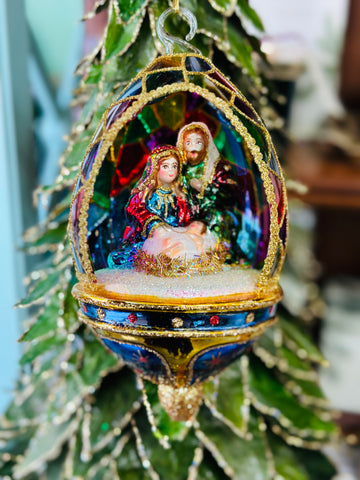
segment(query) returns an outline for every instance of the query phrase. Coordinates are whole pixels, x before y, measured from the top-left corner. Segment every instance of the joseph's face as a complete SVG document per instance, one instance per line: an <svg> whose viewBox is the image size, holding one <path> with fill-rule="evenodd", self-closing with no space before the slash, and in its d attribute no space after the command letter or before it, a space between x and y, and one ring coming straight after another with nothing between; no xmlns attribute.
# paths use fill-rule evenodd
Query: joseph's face
<svg viewBox="0 0 360 480"><path fill-rule="evenodd" d="M204 159L205 155L205 144L204 140L203 135L193 132L191 133L185 134L184 139L184 148L186 156L187 162L191 165L196 165Z"/></svg>

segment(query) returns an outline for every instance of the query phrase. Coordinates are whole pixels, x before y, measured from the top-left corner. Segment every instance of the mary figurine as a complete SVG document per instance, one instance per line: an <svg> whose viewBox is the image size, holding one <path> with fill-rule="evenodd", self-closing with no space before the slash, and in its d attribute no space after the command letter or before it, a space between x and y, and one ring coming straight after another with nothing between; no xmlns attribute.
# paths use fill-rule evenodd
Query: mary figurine
<svg viewBox="0 0 360 480"><path fill-rule="evenodd" d="M161 276L165 275L194 273L208 267L212 271L220 257L213 254L219 254L221 249L217 237L209 232L204 224L199 221L192 221L193 214L184 190L180 182L180 173L182 165L182 155L176 147L168 146L162 146L157 148L150 153L142 177L133 189L129 200L125 208L127 223L121 248L117 251L111 252L108 258L108 264L110 268L132 268Z"/></svg>

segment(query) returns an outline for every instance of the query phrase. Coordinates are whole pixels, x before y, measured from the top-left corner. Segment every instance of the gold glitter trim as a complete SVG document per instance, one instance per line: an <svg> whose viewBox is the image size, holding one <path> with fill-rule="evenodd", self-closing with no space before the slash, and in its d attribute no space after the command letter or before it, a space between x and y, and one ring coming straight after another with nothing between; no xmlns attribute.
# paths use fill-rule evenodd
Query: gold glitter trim
<svg viewBox="0 0 360 480"><path fill-rule="evenodd" d="M314 370L303 370L290 366L288 362L283 356L279 357L270 353L265 349L259 345L255 345L253 349L255 355L259 357L265 364L268 368L272 368L275 366L281 372L288 374L297 379L305 381L309 381L318 383L319 379L318 373Z"/></svg>
<svg viewBox="0 0 360 480"><path fill-rule="evenodd" d="M142 392L143 402L151 428L153 434L163 448L169 450L171 447L168 435L161 433L157 426L155 419L154 413L151 407L143 380L140 375L137 375L137 384L139 388L140 388Z"/></svg>
<svg viewBox="0 0 360 480"><path fill-rule="evenodd" d="M155 220L159 220L161 222L156 224L151 228L151 229L149 233L149 237L154 230L160 226L165 225L162 219L157 215L153 215L145 221L143 226L142 233L141 233L143 237L146 237L146 229L149 224L150 223Z"/></svg>
<svg viewBox="0 0 360 480"><path fill-rule="evenodd" d="M218 2L217 2L213 0L209 0L209 2L213 9L217 11L223 15L223 16L230 17L234 13L236 5L237 5L237 0L230 0L230 2L227 2L227 7L221 7Z"/></svg>
<svg viewBox="0 0 360 480"><path fill-rule="evenodd" d="M155 330L149 330L147 333L138 335L135 329L131 330L110 325L107 329L92 320L87 319L83 314L83 321L91 326L98 337L103 339L107 338L121 344L132 344L148 350L149 337L153 337L152 348L156 351L159 358L165 359L168 364L170 369L163 379L155 376L145 374L143 378L146 378L154 383L170 383L175 387L190 386L194 375L193 374L192 366L195 360L199 355L222 345L227 345L236 342L247 341L251 338L259 336L261 332L255 332L255 336L248 332L243 335L237 332L232 336L219 332L217 336L200 336L197 331L187 330L180 338L188 338L191 342L192 349L186 353L179 354L168 350L167 346L162 346L155 341L156 338L166 338L173 337L174 332Z"/></svg>
<svg viewBox="0 0 360 480"><path fill-rule="evenodd" d="M205 404L210 411L212 415L223 423L237 436L241 438L246 439L247 438L247 434L243 431L238 428L235 424L224 415L217 410L215 404L212 403L209 399L205 398L204 401Z"/></svg>
<svg viewBox="0 0 360 480"><path fill-rule="evenodd" d="M323 441L305 440L294 435L290 434L282 429L279 425L272 425L271 428L272 432L282 438L288 445L293 446L300 448L305 448L313 450L320 450L324 445L324 444L329 442L333 439L338 439L338 436L335 434L329 434Z"/></svg>
<svg viewBox="0 0 360 480"><path fill-rule="evenodd" d="M143 22L146 14L146 4L150 0L145 0L144 5L126 22L121 21L120 13L118 10L118 2L115 0L113 3L113 10L110 6L109 15L109 19L104 35L104 40L101 49L101 53L102 61L105 61L106 55L106 40L108 36L108 30L111 23L111 17L114 10L116 18L116 23L123 25L124 27L135 20L138 16L136 27L131 38L124 47L121 51L116 54L116 57L119 57L125 54L131 46L136 40L138 36Z"/></svg>
<svg viewBox="0 0 360 480"><path fill-rule="evenodd" d="M146 15L146 8L150 0L143 0L143 5L126 21L125 21L121 18L121 14L118 2L118 0L113 0L113 4L116 16L116 22L122 25L127 25L133 21L135 17L139 15L139 13L142 13L142 15Z"/></svg>
<svg viewBox="0 0 360 480"><path fill-rule="evenodd" d="M222 468L225 474L231 479L235 479L235 473L232 467L228 464L218 448L199 428L199 424L196 424L195 434L199 440L204 446L212 455L216 461L220 468Z"/></svg>
<svg viewBox="0 0 360 480"><path fill-rule="evenodd" d="M141 435L134 418L133 418L131 422L132 428L135 438L137 452L141 462L142 467L144 468L147 473L147 476L152 480L161 480L160 477L154 469L151 463L149 458L146 453L145 447L142 441Z"/></svg>
<svg viewBox="0 0 360 480"><path fill-rule="evenodd" d="M192 274L206 274L221 271L225 261L228 250L220 245L217 247L207 251L203 254L188 260L180 257L172 258L164 254L155 255L147 254L144 250L139 250L134 259L134 266L136 271L142 271L160 277L191 277Z"/></svg>
<svg viewBox="0 0 360 480"><path fill-rule="evenodd" d="M203 389L202 385L198 384L187 386L175 387L172 385L164 383L160 383L158 387L158 396L161 404L172 420L177 421L186 421L196 416L197 413L202 402L203 394Z"/></svg>
<svg viewBox="0 0 360 480"><path fill-rule="evenodd" d="M186 303L183 298L163 298L137 295L135 296L120 295L109 291L99 284L79 283L72 288L72 293L75 298L83 303L87 303L109 309L115 309L121 311L137 311L184 312L200 312L204 313L209 312L219 313L226 312L237 312L249 310L255 310L272 306L280 301L282 297L282 290L277 284L272 286L268 285L267 288L262 290L262 295L253 295L241 299L236 295L230 300L223 297L195 298L186 299Z"/></svg>

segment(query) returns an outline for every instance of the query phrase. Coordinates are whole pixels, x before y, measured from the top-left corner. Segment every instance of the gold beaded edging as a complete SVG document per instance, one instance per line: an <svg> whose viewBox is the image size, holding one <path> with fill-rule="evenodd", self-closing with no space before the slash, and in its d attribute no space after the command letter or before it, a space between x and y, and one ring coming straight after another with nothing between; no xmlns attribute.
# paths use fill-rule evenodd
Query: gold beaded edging
<svg viewBox="0 0 360 480"><path fill-rule="evenodd" d="M229 302L218 303L214 302L212 296L210 301L206 303L200 303L204 301L204 298L199 299L199 303L187 303L172 304L166 303L167 299L156 298L154 302L134 301L125 300L115 296L111 296L111 292L106 292L106 297L102 291L96 293L96 285L88 287L84 282L80 282L73 287L72 292L73 296L80 302L98 306L103 308L122 311L148 311L171 312L175 313L180 312L188 313L195 312L201 313L226 312L237 312L249 310L253 311L258 309L270 307L281 300L283 294L280 286L276 285L276 287L271 289L267 288L262 290L263 295L246 300Z"/></svg>

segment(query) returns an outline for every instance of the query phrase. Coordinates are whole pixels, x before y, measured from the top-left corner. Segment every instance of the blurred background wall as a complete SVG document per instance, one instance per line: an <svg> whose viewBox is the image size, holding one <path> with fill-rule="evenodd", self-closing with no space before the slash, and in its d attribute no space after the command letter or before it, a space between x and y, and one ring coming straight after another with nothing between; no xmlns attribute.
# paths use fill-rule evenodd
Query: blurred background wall
<svg viewBox="0 0 360 480"><path fill-rule="evenodd" d="M360 352L360 256L359 247L360 225L360 4L355 0L328 0L293 2L252 0L251 4L259 11L264 22L266 33L263 39L263 47L273 68L272 74L275 80L289 83L289 104L287 126L292 142L285 154L286 171L290 179L304 183L308 189L306 194L297 195L290 191L290 198L301 198L301 204L297 204L296 221L302 218L302 223L312 232L310 245L318 263L317 283L316 288L320 288L324 303L318 306L320 319L316 333L319 345L331 366L321 371L321 383L334 408L342 412L341 422L345 431L360 431Z"/></svg>
<svg viewBox="0 0 360 480"><path fill-rule="evenodd" d="M31 269L31 260L25 257L21 251L21 234L28 228L46 215L46 208L40 204L38 208L32 208L32 191L39 184L52 184L58 172L58 159L65 145L63 137L69 130L71 118L69 107L72 91L77 81L73 74L76 65L82 54L84 28L80 21L83 10L82 0L65 0L61 2L53 0L10 0L0 0L0 198L2 225L2 234L0 238L1 265L0 274L0 303L2 315L2 333L0 337L0 410L4 409L11 397L11 393L17 374L21 348L17 342L21 331L20 324L29 314L12 307L24 294L23 278Z"/></svg>

